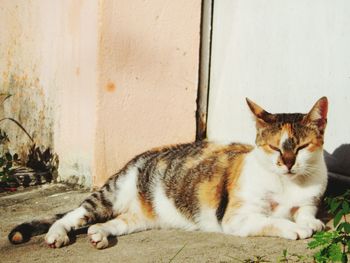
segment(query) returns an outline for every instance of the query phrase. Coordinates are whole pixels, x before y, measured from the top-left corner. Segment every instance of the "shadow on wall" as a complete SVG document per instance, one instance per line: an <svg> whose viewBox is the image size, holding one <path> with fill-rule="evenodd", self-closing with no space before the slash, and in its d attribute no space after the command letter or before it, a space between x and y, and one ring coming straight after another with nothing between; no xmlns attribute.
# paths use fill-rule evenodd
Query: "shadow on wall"
<svg viewBox="0 0 350 263"><path fill-rule="evenodd" d="M325 159L327 166L328 170L329 182L327 190L327 194L332 195L338 195L344 192L350 188L350 144L342 144L331 154L326 151L324 153Z"/></svg>

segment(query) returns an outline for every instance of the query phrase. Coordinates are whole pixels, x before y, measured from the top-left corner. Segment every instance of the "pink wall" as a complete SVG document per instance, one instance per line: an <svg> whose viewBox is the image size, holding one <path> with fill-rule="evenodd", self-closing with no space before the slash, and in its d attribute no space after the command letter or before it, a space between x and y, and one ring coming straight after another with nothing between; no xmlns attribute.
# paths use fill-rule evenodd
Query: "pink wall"
<svg viewBox="0 0 350 263"><path fill-rule="evenodd" d="M67 0L1 1L0 45L0 86L4 92L13 92L17 97L7 101L6 108L0 108L0 115L12 116L20 119L39 143L48 146L53 146L60 159L59 176L61 180L75 182L88 186L102 185L106 178L116 172L130 159L137 154L152 147L168 144L192 141L195 137L195 118L199 57L201 0L178 0L174 1L154 0L107 0L103 1L89 0ZM19 140L15 137L12 141L24 144L28 143L28 139ZM16 135L18 131L9 125L10 133Z"/></svg>
<svg viewBox="0 0 350 263"><path fill-rule="evenodd" d="M192 141L195 137L195 119L199 56L200 22L201 0L189 1L184 0L172 1L155 0L151 1L136 0L132 1L124 0L102 2L101 15L99 66L98 123L95 155L96 163L93 181L95 185L101 185L107 177L114 173L135 155L152 147L169 144Z"/></svg>

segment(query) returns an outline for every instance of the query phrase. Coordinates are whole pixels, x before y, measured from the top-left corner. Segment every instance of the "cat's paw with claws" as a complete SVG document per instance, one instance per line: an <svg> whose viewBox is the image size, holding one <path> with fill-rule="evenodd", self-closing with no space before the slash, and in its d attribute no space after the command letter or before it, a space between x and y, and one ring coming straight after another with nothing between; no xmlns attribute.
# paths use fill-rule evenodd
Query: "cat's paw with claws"
<svg viewBox="0 0 350 263"><path fill-rule="evenodd" d="M305 239L311 237L313 233L313 231L311 228L302 226L295 226L295 227L288 229L283 230L282 233L282 237L285 238L293 240L301 239Z"/></svg>
<svg viewBox="0 0 350 263"><path fill-rule="evenodd" d="M90 226L88 230L88 233L90 241L93 246L98 249L103 249L107 247L108 247L108 239L107 235L103 229L102 227L97 224Z"/></svg>
<svg viewBox="0 0 350 263"><path fill-rule="evenodd" d="M309 218L305 219L301 220L303 221L298 222L299 225L310 228L315 232L323 230L325 227L324 223L320 220L315 218Z"/></svg>
<svg viewBox="0 0 350 263"><path fill-rule="evenodd" d="M51 227L49 231L46 235L45 237L45 241L48 245L49 247L54 248L60 248L60 247L68 245L70 241L68 236L67 233L63 227L62 228L58 227Z"/></svg>

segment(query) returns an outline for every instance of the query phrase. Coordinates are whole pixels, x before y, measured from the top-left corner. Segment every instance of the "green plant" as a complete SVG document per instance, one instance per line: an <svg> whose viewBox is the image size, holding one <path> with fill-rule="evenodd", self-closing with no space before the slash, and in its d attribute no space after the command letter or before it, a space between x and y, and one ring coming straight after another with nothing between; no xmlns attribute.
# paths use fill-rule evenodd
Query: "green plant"
<svg viewBox="0 0 350 263"><path fill-rule="evenodd" d="M309 256L300 255L295 253L289 253L287 249L284 249L281 256L277 259L277 262L280 263L284 262L282 263L303 262L309 262Z"/></svg>
<svg viewBox="0 0 350 263"><path fill-rule="evenodd" d="M13 164L14 163L19 161L18 154L15 154L13 155L9 152L7 152L0 156L0 182L4 183L5 182L16 182L16 180L12 177L14 173L13 172L12 168Z"/></svg>
<svg viewBox="0 0 350 263"><path fill-rule="evenodd" d="M316 262L340 262L344 263L348 262L348 256L350 252L350 224L347 220L346 215L350 213L350 189L343 194L339 196L335 197L329 197L324 199L328 208L329 213L334 216L333 223L335 230L326 232L324 231L317 232L313 237L312 241L307 244L310 249L320 249L314 254L314 258Z"/></svg>
<svg viewBox="0 0 350 263"><path fill-rule="evenodd" d="M16 183L16 179L13 177L14 171L12 168L14 163L19 162L18 153L12 154L7 150L4 150L4 147L1 148L0 157L0 183L5 184L12 183ZM4 121L10 121L18 126L29 138L33 143L33 139L24 127L16 120L12 118L7 117L3 117L5 118L0 119L0 123ZM10 142L9 138L6 132L1 129L0 130L0 145L3 146L7 143ZM0 93L0 97L4 97L3 98L1 103L3 103L13 95L9 94L6 94Z"/></svg>
<svg viewBox="0 0 350 263"><path fill-rule="evenodd" d="M8 142L9 142L9 140L8 135L4 131L0 129L0 145L4 144Z"/></svg>

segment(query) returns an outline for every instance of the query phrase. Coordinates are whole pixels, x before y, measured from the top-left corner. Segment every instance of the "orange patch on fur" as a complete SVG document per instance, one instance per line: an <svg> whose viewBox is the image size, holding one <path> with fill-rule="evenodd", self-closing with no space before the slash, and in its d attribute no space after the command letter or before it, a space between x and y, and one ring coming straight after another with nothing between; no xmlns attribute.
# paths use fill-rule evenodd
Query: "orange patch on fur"
<svg viewBox="0 0 350 263"><path fill-rule="evenodd" d="M169 164L164 160L159 160L157 164L157 169L161 171L164 171L167 167Z"/></svg>
<svg viewBox="0 0 350 263"><path fill-rule="evenodd" d="M231 194L229 198L229 202L224 216L222 222L227 223L235 214L237 210L238 209L243 206L243 204L242 200L235 195L233 194Z"/></svg>
<svg viewBox="0 0 350 263"><path fill-rule="evenodd" d="M141 194L139 194L139 198L141 209L144 215L149 219L153 219L155 218L155 214L152 206L150 202L145 199Z"/></svg>
<svg viewBox="0 0 350 263"><path fill-rule="evenodd" d="M236 210L242 206L242 200L235 196L235 192L239 191L238 179L240 177L244 162L245 155L238 155L233 161L230 168L228 177L227 188L229 199L225 214L222 222L226 222L231 219L233 215L234 215Z"/></svg>
<svg viewBox="0 0 350 263"><path fill-rule="evenodd" d="M271 149L268 145L264 145L260 147L266 152L266 153L271 154L275 152L275 151Z"/></svg>
<svg viewBox="0 0 350 263"><path fill-rule="evenodd" d="M272 200L268 203L270 204L270 208L271 212L274 212L277 208L279 205L279 203L275 201Z"/></svg>
<svg viewBox="0 0 350 263"><path fill-rule="evenodd" d="M312 144L307 148L309 150L307 151L314 152L318 149L319 149L319 146Z"/></svg>
<svg viewBox="0 0 350 263"><path fill-rule="evenodd" d="M88 216L84 216L84 217L79 219L78 224L79 227L82 226L86 225L89 221L90 220Z"/></svg>
<svg viewBox="0 0 350 263"><path fill-rule="evenodd" d="M228 181L228 185L227 189L229 193L232 192L233 188L236 188L237 186L237 181L240 175L241 175L241 171L243 167L245 155L238 155L233 161L229 170Z"/></svg>
<svg viewBox="0 0 350 263"><path fill-rule="evenodd" d="M201 157L205 159L212 157L213 156L217 157L217 161L213 170L213 174L210 178L210 180L204 181L199 183L197 195L198 195L199 203L208 207L216 209L220 204L223 193L222 194L225 179L224 178L227 167L236 166L240 161L240 157L244 153L251 151L253 147L249 145L241 144L224 145L216 144L212 144L204 150L204 152ZM224 190L230 191L228 187L230 183L232 188L235 179L234 179L236 172L238 177L241 172L235 171L232 169L227 179L226 189ZM229 163L228 156L228 152L233 152L238 155L232 163ZM188 160L186 163L186 167L189 168L197 163L197 160Z"/></svg>
<svg viewBox="0 0 350 263"><path fill-rule="evenodd" d="M258 142L257 140L257 144L265 150L265 152L271 153L275 152L268 146L269 144L274 146L277 147L280 145L281 135L282 133L273 134L271 133L266 132L263 138L262 136Z"/></svg>
<svg viewBox="0 0 350 263"><path fill-rule="evenodd" d="M282 132L279 134L283 134L285 132L287 133L289 137L293 137L293 132L292 125L289 123L285 123L287 124L284 124L282 128Z"/></svg>
<svg viewBox="0 0 350 263"><path fill-rule="evenodd" d="M21 233L20 232L16 232L12 237L11 239L13 243L21 243L23 241L23 237Z"/></svg>
<svg viewBox="0 0 350 263"><path fill-rule="evenodd" d="M202 163L202 158L187 158L184 163L183 165L184 169L188 170L193 168L197 166L201 161Z"/></svg>
<svg viewBox="0 0 350 263"><path fill-rule="evenodd" d="M210 179L199 183L197 195L198 195L199 203L211 208L217 208L221 200L222 193L223 187L223 176L225 172L225 167L229 166L228 162L227 157L223 151L223 149L214 152L218 157L217 164L213 167L214 171Z"/></svg>
<svg viewBox="0 0 350 263"><path fill-rule="evenodd" d="M202 204L211 208L217 208L220 202L221 196L222 187L220 183L222 179L218 176L213 176L215 177L211 179L213 180L202 182L200 183L198 189L198 195L199 203Z"/></svg>
<svg viewBox="0 0 350 263"><path fill-rule="evenodd" d="M316 150L320 149L320 146L321 148L323 144L323 140L318 139L314 138L314 139L309 141L311 141L311 144L307 147L308 151L313 152L318 151Z"/></svg>
<svg viewBox="0 0 350 263"><path fill-rule="evenodd" d="M290 213L293 218L294 216L297 212L299 209L299 207L298 206L294 206L296 207L292 207L290 210Z"/></svg>
<svg viewBox="0 0 350 263"><path fill-rule="evenodd" d="M242 144L234 144L227 147L229 148L229 149L237 153L247 153L253 150L254 147L250 145Z"/></svg>

